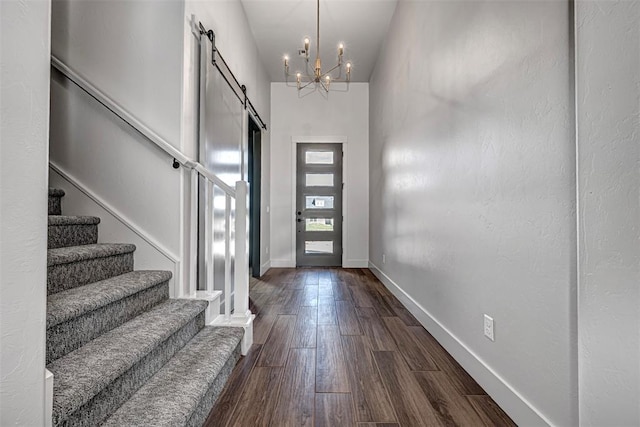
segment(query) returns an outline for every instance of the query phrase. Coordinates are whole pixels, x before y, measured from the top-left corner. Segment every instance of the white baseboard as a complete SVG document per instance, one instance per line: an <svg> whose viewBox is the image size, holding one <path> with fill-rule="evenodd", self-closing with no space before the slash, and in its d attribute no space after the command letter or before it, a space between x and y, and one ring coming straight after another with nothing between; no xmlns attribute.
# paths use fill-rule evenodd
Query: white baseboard
<svg viewBox="0 0 640 427"><path fill-rule="evenodd" d="M361 260L355 259L357 260L345 260L343 263L343 268L368 268L368 260Z"/></svg>
<svg viewBox="0 0 640 427"><path fill-rule="evenodd" d="M271 268L295 268L296 264L294 260L272 260L270 261L271 265Z"/></svg>
<svg viewBox="0 0 640 427"><path fill-rule="evenodd" d="M53 387L54 377L52 373L47 369L45 369L45 418L44 422L45 427L52 427L53 400Z"/></svg>
<svg viewBox="0 0 640 427"><path fill-rule="evenodd" d="M271 267L271 261L269 260L260 266L260 276L264 275Z"/></svg>
<svg viewBox="0 0 640 427"><path fill-rule="evenodd" d="M270 268L295 268L296 264L294 260L270 260ZM346 260L343 264L342 268L368 268L369 264L368 260Z"/></svg>
<svg viewBox="0 0 640 427"><path fill-rule="evenodd" d="M507 413L518 425L527 426L548 426L552 425L549 420L489 366L414 299L374 264L369 260L368 266L375 276L392 292L426 329L463 367Z"/></svg>

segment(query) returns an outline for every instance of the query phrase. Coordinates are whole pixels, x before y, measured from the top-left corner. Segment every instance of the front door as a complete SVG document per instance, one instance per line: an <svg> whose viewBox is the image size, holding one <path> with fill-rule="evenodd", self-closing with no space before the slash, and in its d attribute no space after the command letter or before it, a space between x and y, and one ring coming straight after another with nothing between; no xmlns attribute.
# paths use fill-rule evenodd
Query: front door
<svg viewBox="0 0 640 427"><path fill-rule="evenodd" d="M296 201L296 262L297 266L342 266L342 144L317 144L297 144L297 178Z"/></svg>

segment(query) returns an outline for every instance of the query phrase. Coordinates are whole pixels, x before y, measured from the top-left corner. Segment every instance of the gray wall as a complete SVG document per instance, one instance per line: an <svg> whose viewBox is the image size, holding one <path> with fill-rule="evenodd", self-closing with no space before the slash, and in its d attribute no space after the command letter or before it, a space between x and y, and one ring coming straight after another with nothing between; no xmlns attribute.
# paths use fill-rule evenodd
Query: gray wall
<svg viewBox="0 0 640 427"><path fill-rule="evenodd" d="M104 218L99 231L99 242L135 242L137 246L135 262L137 269L162 269L172 271L171 289L174 293L174 282L180 281L179 261L183 249L180 235L183 168L176 170L171 167L171 158L59 73L53 70L51 89L51 161L65 174L125 219L126 225L100 208L97 204L55 173L51 174L52 181L66 190L65 213L79 215L99 215ZM181 149L182 72L183 68L184 4L179 1L154 2L131 0L56 0L52 5L51 39L52 53L172 145ZM137 233L144 235L147 242L140 239Z"/></svg>
<svg viewBox="0 0 640 427"><path fill-rule="evenodd" d="M620 1L581 2L576 2L577 42L577 86L579 221L579 310L580 424L586 426L616 425L621 426L640 425L640 127L640 2Z"/></svg>
<svg viewBox="0 0 640 427"><path fill-rule="evenodd" d="M504 408L521 425L542 424L577 425L576 239L575 152L571 18L569 2L400 1L370 85L370 260L388 283L396 283L411 307L428 328ZM483 337L483 313L495 318L495 343Z"/></svg>
<svg viewBox="0 0 640 427"><path fill-rule="evenodd" d="M50 1L1 1L0 6L0 137L0 387L0 426L14 425L35 426L44 425L46 278L47 222L47 168L49 119Z"/></svg>

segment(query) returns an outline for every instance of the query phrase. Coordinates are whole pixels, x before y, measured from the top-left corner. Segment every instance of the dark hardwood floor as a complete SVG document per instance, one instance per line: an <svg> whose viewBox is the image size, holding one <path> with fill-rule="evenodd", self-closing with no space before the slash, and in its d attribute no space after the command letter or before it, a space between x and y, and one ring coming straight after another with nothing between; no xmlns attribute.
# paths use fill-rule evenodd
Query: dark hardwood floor
<svg viewBox="0 0 640 427"><path fill-rule="evenodd" d="M513 422L484 391L375 277L368 269L271 269L259 280L252 279L250 286L251 310L257 315L254 324L254 344L247 356L241 358L206 422L206 426L437 426L515 426Z"/></svg>

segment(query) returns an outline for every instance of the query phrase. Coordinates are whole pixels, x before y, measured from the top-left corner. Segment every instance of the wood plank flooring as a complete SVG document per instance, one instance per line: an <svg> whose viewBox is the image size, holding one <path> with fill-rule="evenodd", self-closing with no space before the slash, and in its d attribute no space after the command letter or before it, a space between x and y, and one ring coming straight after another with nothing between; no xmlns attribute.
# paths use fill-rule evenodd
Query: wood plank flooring
<svg viewBox="0 0 640 427"><path fill-rule="evenodd" d="M315 269L270 269L260 280L252 279L250 285L251 311L257 315L254 324L254 344L248 355L240 359L204 426L441 426L516 426L513 422L484 391L375 277L368 269Z"/></svg>

